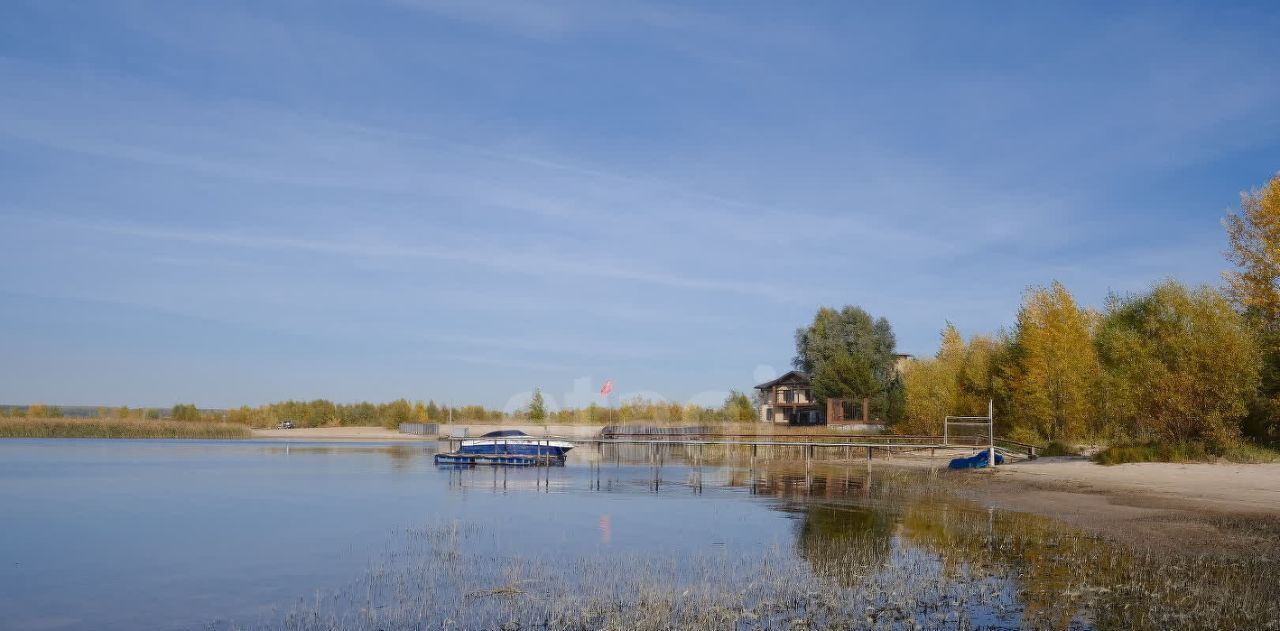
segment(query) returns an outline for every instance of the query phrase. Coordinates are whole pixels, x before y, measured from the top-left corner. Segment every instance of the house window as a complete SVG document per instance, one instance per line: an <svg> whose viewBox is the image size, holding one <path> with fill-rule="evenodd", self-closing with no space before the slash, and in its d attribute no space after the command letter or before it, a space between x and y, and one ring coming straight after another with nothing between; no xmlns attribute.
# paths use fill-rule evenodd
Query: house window
<svg viewBox="0 0 1280 631"><path fill-rule="evenodd" d="M795 398L795 391L788 389L783 392L785 402L790 403L794 402Z"/></svg>

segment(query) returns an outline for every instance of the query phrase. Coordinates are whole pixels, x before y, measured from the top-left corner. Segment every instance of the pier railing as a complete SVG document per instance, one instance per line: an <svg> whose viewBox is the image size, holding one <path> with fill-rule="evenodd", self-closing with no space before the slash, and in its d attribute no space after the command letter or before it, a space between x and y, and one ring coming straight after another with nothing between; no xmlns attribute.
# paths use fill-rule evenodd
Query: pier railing
<svg viewBox="0 0 1280 631"><path fill-rule="evenodd" d="M579 444L617 444L703 447L708 446L738 446L751 448L754 453L759 447L799 447L804 449L806 457L813 457L818 450L831 448L866 449L869 459L875 450L908 452L912 451L960 448L991 448L991 440L986 436L957 436L882 434L784 434L684 432L677 434L652 434L648 433L603 435L593 438L560 438L545 436L531 436L508 439L497 437L486 439L500 444L519 441L526 444L530 441L550 447L550 440L564 440ZM1009 456L1035 459L1039 446L997 437L993 446L999 451ZM478 438L449 436L451 451L455 444L460 448L463 440L474 440Z"/></svg>

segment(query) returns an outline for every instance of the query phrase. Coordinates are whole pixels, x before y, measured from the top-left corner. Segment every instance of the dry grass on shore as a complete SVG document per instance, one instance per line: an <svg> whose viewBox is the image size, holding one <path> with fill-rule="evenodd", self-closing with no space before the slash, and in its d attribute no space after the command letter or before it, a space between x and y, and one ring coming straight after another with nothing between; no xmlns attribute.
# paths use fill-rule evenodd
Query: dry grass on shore
<svg viewBox="0 0 1280 631"><path fill-rule="evenodd" d="M220 439L249 438L252 434L246 425L226 423L147 420L129 420L86 418L0 418L0 438L111 438Z"/></svg>

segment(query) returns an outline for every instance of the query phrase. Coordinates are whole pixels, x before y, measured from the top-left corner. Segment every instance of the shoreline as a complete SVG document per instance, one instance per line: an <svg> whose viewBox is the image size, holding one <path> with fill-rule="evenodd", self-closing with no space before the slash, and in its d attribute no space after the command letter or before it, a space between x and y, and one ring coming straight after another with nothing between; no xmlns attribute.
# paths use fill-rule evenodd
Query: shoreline
<svg viewBox="0 0 1280 631"><path fill-rule="evenodd" d="M436 435L425 436L402 433L397 430L374 427L334 427L328 428L262 429L252 429L249 440L291 440L311 442L323 442L328 441L339 442L362 441L391 442L413 442L436 441Z"/></svg>
<svg viewBox="0 0 1280 631"><path fill-rule="evenodd" d="M995 508L1037 514L1138 547L1166 550L1176 553L1246 555L1262 553L1280 553L1280 464L1180 463L1143 463L1103 466L1080 458L1044 458L1039 460L1001 466L992 474L978 471L957 488L958 494Z"/></svg>
<svg viewBox="0 0 1280 631"><path fill-rule="evenodd" d="M902 453L888 457L876 455L874 467L929 470L942 474L950 493L994 508L1042 515L1085 530L1143 546L1163 546L1184 551L1198 542L1215 541L1215 547L1239 551L1280 550L1280 463L1248 464L1220 463L1137 463L1104 466L1079 457L1050 457L998 466L994 473L986 470L947 471L948 460L973 451L967 448L925 453ZM247 441L423 443L438 441L437 435L419 436L379 427L332 427L328 428L253 429ZM514 426L533 435L560 435L577 439L598 433L598 426ZM480 435L492 425L442 425L441 433Z"/></svg>

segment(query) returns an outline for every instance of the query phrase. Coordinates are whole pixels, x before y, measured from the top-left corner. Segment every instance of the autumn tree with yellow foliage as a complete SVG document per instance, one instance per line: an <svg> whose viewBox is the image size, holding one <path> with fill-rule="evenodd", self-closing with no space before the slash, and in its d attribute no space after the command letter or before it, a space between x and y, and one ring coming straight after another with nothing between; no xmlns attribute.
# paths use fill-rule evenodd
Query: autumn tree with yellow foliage
<svg viewBox="0 0 1280 631"><path fill-rule="evenodd" d="M1224 222L1230 242L1227 258L1240 269L1225 272L1229 295L1243 310L1245 314L1272 329L1280 328L1280 174L1276 174L1263 188L1241 194L1241 208L1239 213L1229 213Z"/></svg>
<svg viewBox="0 0 1280 631"><path fill-rule="evenodd" d="M1092 339L1092 329L1097 318L1093 313L1079 308L1071 295L1061 283L1055 281L1049 288L1031 288L1025 295L1016 328L1013 364L1009 371L1010 420L1020 436L1029 433L1048 441L1070 440L1082 436L1095 426L1095 408L1092 395L1100 374L1099 360Z"/></svg>
<svg viewBox="0 0 1280 631"><path fill-rule="evenodd" d="M1004 337L972 336L967 342L956 327L948 321L941 334L941 345L935 357L911 362L904 372L905 408L904 421L897 429L902 433L941 434L943 417L950 415L986 415L989 401L996 400L998 409L1003 411L1007 397L1005 380L1003 375L1010 353L1011 341Z"/></svg>
<svg viewBox="0 0 1280 631"><path fill-rule="evenodd" d="M1229 213L1224 222L1230 242L1227 259L1238 267L1223 274L1228 286L1228 294L1253 327L1263 354L1260 393L1250 403L1250 412L1245 424L1245 433L1263 442L1280 445L1280 174L1276 174L1264 187L1241 194L1240 213Z"/></svg>
<svg viewBox="0 0 1280 631"><path fill-rule="evenodd" d="M1257 391L1261 359L1253 331L1219 291L1207 286L1191 289L1171 279L1157 285L1147 294L1110 298L1105 319L1098 329L1097 344L1106 372L1101 398L1108 403L1108 418L1117 433L1110 438L1169 443L1197 442L1216 454L1237 443L1241 435L1240 422L1247 413L1247 404Z"/></svg>

